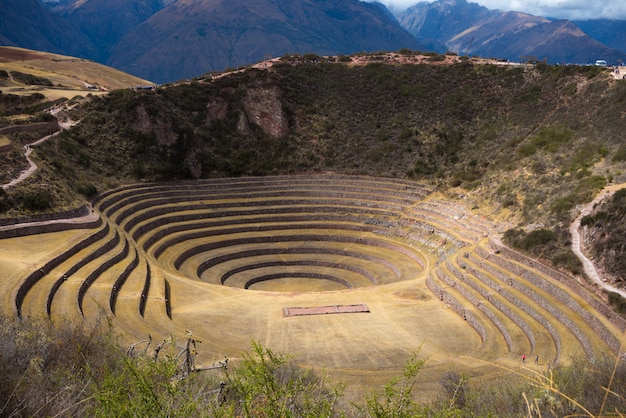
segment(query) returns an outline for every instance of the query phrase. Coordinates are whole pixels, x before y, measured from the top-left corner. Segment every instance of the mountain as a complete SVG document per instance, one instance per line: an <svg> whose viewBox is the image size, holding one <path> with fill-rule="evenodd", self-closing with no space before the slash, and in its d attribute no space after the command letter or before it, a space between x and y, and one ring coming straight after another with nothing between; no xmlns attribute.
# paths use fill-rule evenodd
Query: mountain
<svg viewBox="0 0 626 418"><path fill-rule="evenodd" d="M626 21L622 20L596 19L595 20L575 21L573 23L580 28L587 34L593 38L612 48L614 48L626 53Z"/></svg>
<svg viewBox="0 0 626 418"><path fill-rule="evenodd" d="M160 83L195 77L210 71L242 66L288 53L328 55L385 50L394 51L404 48L442 52L449 50L457 53L509 59L515 61L532 57L552 63L589 63L601 58L613 63L626 59L626 52L617 50L625 44L626 31L621 21L599 21L577 22L584 30L568 21L547 19L523 13L492 10L466 0L439 0L432 3L422 2L394 16L382 3L368 3L355 0L132 0L4 0L0 9L0 45L11 45L87 58Z"/></svg>
<svg viewBox="0 0 626 418"><path fill-rule="evenodd" d="M113 47L125 36L132 31L140 24L165 7L172 0L136 0L132 1L124 0L74 0L63 3L57 3L54 10L66 19L71 25L79 30L95 45L99 48L97 54L91 58L104 63L108 58Z"/></svg>
<svg viewBox="0 0 626 418"><path fill-rule="evenodd" d="M442 44L448 49L457 53L509 59L515 62L532 57L552 63L590 63L601 57L611 62L626 58L626 53L609 47L594 39L570 21L564 20L553 20L520 12L506 12L491 10L465 0L441 0L431 3L420 3L397 15L398 20L402 26L419 39L433 40Z"/></svg>
<svg viewBox="0 0 626 418"><path fill-rule="evenodd" d="M59 53L80 57L91 57L97 54L97 47L91 43L87 37L63 18L54 14L43 6L38 0L3 0L0 10L0 44L7 46L15 46L48 52Z"/></svg>
<svg viewBox="0 0 626 418"><path fill-rule="evenodd" d="M15 47L8 47L0 46L0 60L3 70L10 73L22 73L23 77L11 77L0 80L0 85L6 94L16 93L22 95L33 93L37 93L53 99L60 97L71 98L78 95L99 94L116 89L125 89L150 83L149 81L138 78L90 60ZM44 87L34 81L45 80Z"/></svg>
<svg viewBox="0 0 626 418"><path fill-rule="evenodd" d="M142 77L160 82L196 76L205 72L243 65L259 61L268 56L281 56L287 53L347 54L361 51L396 50L403 48L420 49L422 45L401 27L387 10L379 4L364 3L357 0L253 0L246 1L204 0L179 0L150 17L116 45L107 63L112 66Z"/></svg>

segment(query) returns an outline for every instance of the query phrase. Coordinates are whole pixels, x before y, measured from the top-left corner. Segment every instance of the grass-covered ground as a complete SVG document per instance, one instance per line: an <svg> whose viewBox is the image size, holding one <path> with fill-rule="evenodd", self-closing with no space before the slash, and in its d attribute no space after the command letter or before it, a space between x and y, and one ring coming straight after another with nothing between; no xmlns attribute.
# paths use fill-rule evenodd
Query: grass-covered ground
<svg viewBox="0 0 626 418"><path fill-rule="evenodd" d="M495 240L494 224L462 204L448 200L427 185L407 180L329 174L235 178L131 185L105 193L92 203L103 222L74 231L48 232L0 240L0 262L7 274L2 280L5 313L25 319L44 317L59 325L67 321L92 325L108 321L126 344L151 336L157 342L190 332L202 342L196 362L206 365L226 356L238 364L253 339L274 351L289 353L300 367L325 372L333 382L346 384L345 399L353 401L401 373L405 362L418 347L427 361L414 384L417 399L428 402L438 397L441 376L454 372L479 381L491 381L520 368L523 353L538 360L527 367L539 373L577 358L595 359L597 353L618 353L623 323L603 311L602 302L567 280L560 282L558 274L533 265L533 261L503 252ZM284 308L356 305L366 305L368 312L284 317Z"/></svg>
<svg viewBox="0 0 626 418"><path fill-rule="evenodd" d="M42 168L36 178L4 196L5 207L38 210L74 206L98 193L130 181L327 171L428 180L453 196L469 199L474 206L527 233L541 226L554 233L557 250L546 255L558 265L577 269L562 252L564 240L558 237L572 216L577 204L587 201L608 182L619 179L624 169L621 108L626 92L625 84L598 67L505 66L456 56L453 65L431 60L418 64L375 63L375 55L367 65L352 65L314 60L285 58L268 69L252 69L219 77L207 76L186 84L164 86L152 91L118 90L76 108L70 117L82 122L36 153ZM49 203L49 208L27 207L25 198L43 196ZM273 122L283 129L278 137L267 133ZM43 190L40 184L54 185Z"/></svg>
<svg viewBox="0 0 626 418"><path fill-rule="evenodd" d="M358 206L353 219L339 218L328 224L276 219L237 224L248 215L235 215L221 227L196 224L200 218L226 217L221 207L256 205L282 212L303 197L285 187L282 206L261 195L250 199L194 194L166 205L159 196L140 207L134 194L98 210L110 229L60 232L2 240L1 265L7 267L5 312L11 317L17 310L26 317L48 316L60 325L66 316L84 318L92 325L108 317L127 342L150 334L159 339L192 331L203 343L197 359L206 363L226 355L241 362L252 338L275 351L289 353L304 368L324 369L334 380L346 383L346 400L360 400L368 387L379 387L402 372L403 365L418 346L427 360L414 386L420 401L438 398L440 377L452 372L452 388L460 386L457 373L479 383L519 370L521 353L540 354L540 363L528 365L531 373L592 356L594 352L619 351L620 331L593 309L578 309L589 304L562 284L545 289L546 274L528 262L510 261L488 242L477 219L490 223L512 244L569 271L580 271L568 248L567 225L577 205L590 199L607 183L619 178L624 167L621 112L626 86L597 67L519 67L477 63L459 56L453 63L346 65L305 58L293 66L290 58L267 69L258 69L145 91L117 90L106 96L71 101L78 105L66 116L81 123L34 150L39 169L29 180L0 193L0 210L4 218L69 209L124 184L147 181L326 172L418 180L441 193L431 202L417 203L423 196L405 195L415 201L401 210L389 209L394 199L338 186L344 203L326 201L339 212ZM283 250L298 247L350 254L368 245L371 259L386 259L402 271L401 280L383 281L384 285L341 290L319 287L316 292L289 292L289 280L267 280L256 290L211 284L212 276L235 272L229 283L247 283L256 277L241 273L243 265L208 271L196 278L197 267L211 258L215 246L189 256L184 252L221 238L225 253L253 242ZM281 308L287 306L320 306L365 302L371 313L283 319ZM351 255L342 260L324 260L324 278L346 273L344 283L355 283L367 276L341 265L364 258ZM15 149L7 153L6 168L19 173L20 147L39 133L21 131L8 137ZM36 122L45 96L2 97L33 114L25 123ZM36 268L90 237L93 242L67 256L40 278L31 275ZM389 241L398 248L406 245L424 265L411 271L404 252L388 252ZM166 221L164 216L185 203L196 201L197 207L183 209L190 218ZM568 412L569 404L538 395L544 408ZM515 413L524 414L535 402L523 403L516 391ZM364 208L391 211L392 218L363 213ZM260 263L253 267L271 275L277 267ZM127 224L152 209L163 213ZM161 234L153 247L144 246L151 234ZM2 120L7 126L25 122L8 116ZM450 409L457 398L444 390ZM609 338L597 336L598 328L608 329ZM223 233L224 225L245 229ZM300 260L286 254L283 265ZM302 224L300 235L284 230L296 227ZM307 210L324 205L314 199ZM253 188L242 195L248 197L260 192ZM268 229L270 223L287 227Z"/></svg>
<svg viewBox="0 0 626 418"><path fill-rule="evenodd" d="M545 416L621 416L625 410L626 373L623 363L607 357L591 362L579 359L569 366L559 366L547 372L536 373L530 364L525 368L510 371L506 378L486 383L452 371L440 379L438 397L430 401L416 401L414 396L419 389L414 385L430 362L417 350L404 360L404 369L382 387L372 388L364 395L350 403L346 402L343 388L318 372L301 368L283 353L270 350L258 342L249 343L246 356L234 366L192 373L194 350L202 351L202 344L189 335L159 345L155 342L137 341L132 350L120 347L114 334L105 326L89 330L70 324L53 328L47 322L27 321L16 324L12 319L2 318L0 322L0 367L3 378L0 384L0 412L5 416L124 416L281 417L370 417L487 416L512 417Z"/></svg>

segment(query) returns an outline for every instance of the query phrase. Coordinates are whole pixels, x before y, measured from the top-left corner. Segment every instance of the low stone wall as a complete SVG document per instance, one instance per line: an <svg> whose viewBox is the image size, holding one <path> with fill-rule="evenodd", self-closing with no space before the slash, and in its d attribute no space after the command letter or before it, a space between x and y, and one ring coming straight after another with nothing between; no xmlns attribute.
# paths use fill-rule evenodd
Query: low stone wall
<svg viewBox="0 0 626 418"><path fill-rule="evenodd" d="M21 309L24 298L30 289L41 279L62 263L88 246L104 238L108 233L110 229L109 225L105 224L101 230L84 239L48 262L39 269L31 273L22 283L18 289L15 298L17 316L21 318ZM65 278L60 278L50 291L57 291L53 288L58 288ZM48 305L48 313L51 312Z"/></svg>
<svg viewBox="0 0 626 418"><path fill-rule="evenodd" d="M453 288L471 304L478 309L490 320L502 335L509 350L511 352L513 343L512 337L509 331L496 314L483 303L472 293L466 290L463 285L459 284L442 272L440 268L437 268L436 274L437 278L450 287ZM443 299L443 295L440 295L440 299Z"/></svg>
<svg viewBox="0 0 626 418"><path fill-rule="evenodd" d="M511 286L517 289L528 296L558 319L562 323L568 327L576 336L589 353L593 351L587 339L581 329L573 323L568 314L555 307L553 301L549 301L529 289L521 279L546 292L563 306L569 308L571 312L581 317L593 330L599 336L615 351L619 350L620 344L619 340L608 331L593 314L583 307L569 294L560 287L532 271L521 267L513 262L491 254L485 254L484 259L495 263L505 270L517 275L517 280L513 280L507 276ZM495 275L503 275L503 273L488 262L484 262L481 267Z"/></svg>
<svg viewBox="0 0 626 418"><path fill-rule="evenodd" d="M147 301L149 296L149 292L151 283L151 272L150 265L146 259L146 276L141 294L139 306L139 312L142 317L146 316L145 315L145 310ZM170 318L171 320L171 313Z"/></svg>
<svg viewBox="0 0 626 418"><path fill-rule="evenodd" d="M138 267L139 263L139 253L135 248L135 255L133 260L124 270L116 280L112 288L109 303L111 311L115 316L116 308L116 304L119 293L122 288L126 282L131 273Z"/></svg>
<svg viewBox="0 0 626 418"><path fill-rule="evenodd" d="M618 328L622 333L626 332L626 320L618 315L608 306L591 294L573 278L567 276L535 260L529 258L509 248L490 241L491 247L497 249L500 255L504 257L524 265L534 268L554 280L565 285L584 300L592 306L595 310L599 312ZM606 342L612 347L615 343Z"/></svg>
<svg viewBox="0 0 626 418"><path fill-rule="evenodd" d="M24 223L43 222L71 218L77 218L89 215L90 213L90 208L87 204L80 207L61 212L47 214L31 215L26 215L13 218L6 218L0 219L0 226L18 225Z"/></svg>
<svg viewBox="0 0 626 418"><path fill-rule="evenodd" d="M78 293L78 304L81 315L83 312L83 303L84 297L87 291L96 280L105 272L128 256L130 249L128 241L124 239L124 246L121 252L104 262L98 265L82 282Z"/></svg>
<svg viewBox="0 0 626 418"><path fill-rule="evenodd" d="M354 258L372 262L383 266L391 272L391 274L399 280L401 276L400 272L396 266L385 259L361 253L341 249L325 248L314 248L316 247L306 248L297 247L295 248L269 248L239 251L213 257L200 263L197 269L197 276L199 277L209 269L217 265L233 260L270 255L284 255L297 254L306 255L310 254L329 255L334 255L344 257Z"/></svg>
<svg viewBox="0 0 626 418"><path fill-rule="evenodd" d="M483 342L487 339L487 332L483 324L476 318L474 314L466 310L461 303L447 292L435 282L430 274L426 281L426 284L433 294L440 295L440 299L445 303L451 307L453 311L463 318L478 334Z"/></svg>
<svg viewBox="0 0 626 418"><path fill-rule="evenodd" d="M536 341L534 333L530 325L521 316L516 313L505 303L494 297L477 283L476 283L458 270L448 261L447 264L448 269L460 280L482 296L493 306L520 328L530 343L532 351L536 345ZM515 302L519 302L516 298L510 299L505 296L505 300L516 307ZM558 355L560 345L557 340L555 343Z"/></svg>
<svg viewBox="0 0 626 418"><path fill-rule="evenodd" d="M104 222L100 219L83 223L55 223L16 228L3 230L0 231L0 239L10 238L14 238L33 235L56 232L79 229L95 229L101 226Z"/></svg>

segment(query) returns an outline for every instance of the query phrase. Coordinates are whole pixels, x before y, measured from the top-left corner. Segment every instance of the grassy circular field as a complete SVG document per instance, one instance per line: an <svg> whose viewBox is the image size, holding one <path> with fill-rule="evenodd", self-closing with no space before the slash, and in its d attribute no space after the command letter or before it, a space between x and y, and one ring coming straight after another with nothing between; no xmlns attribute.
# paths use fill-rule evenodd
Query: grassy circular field
<svg viewBox="0 0 626 418"><path fill-rule="evenodd" d="M152 335L156 341L190 332L201 341L197 363L210 364L226 356L235 361L256 341L293 357L303 366L318 369L347 384L348 396L357 395L398 375L412 351L428 358L417 392L427 399L439 390L438 377L451 370L480 379L502 374L502 368L519 368L521 355L539 356L539 363L527 365L542 370L555 362L617 350L620 328L601 313L600 302L561 282L558 274L499 245L493 224L459 204L443 200L429 186L405 180L335 175L313 175L207 180L180 183L132 185L107 192L93 202L104 223L98 227L0 240L0 259L8 313L23 316L48 316L53 322L68 317L93 324L108 316L130 343ZM285 316L289 308L313 308L310 315ZM341 310L350 305L365 307L364 311L346 312Z"/></svg>

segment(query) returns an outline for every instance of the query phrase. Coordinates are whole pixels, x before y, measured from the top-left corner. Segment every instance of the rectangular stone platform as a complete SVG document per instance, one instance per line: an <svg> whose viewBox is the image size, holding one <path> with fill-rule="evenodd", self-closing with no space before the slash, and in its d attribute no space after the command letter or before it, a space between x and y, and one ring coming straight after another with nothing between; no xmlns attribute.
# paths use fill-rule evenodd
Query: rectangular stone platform
<svg viewBox="0 0 626 418"><path fill-rule="evenodd" d="M368 313L370 312L368 308L365 304L355 304L351 305L332 305L316 307L283 307L283 317L329 314L350 313Z"/></svg>

